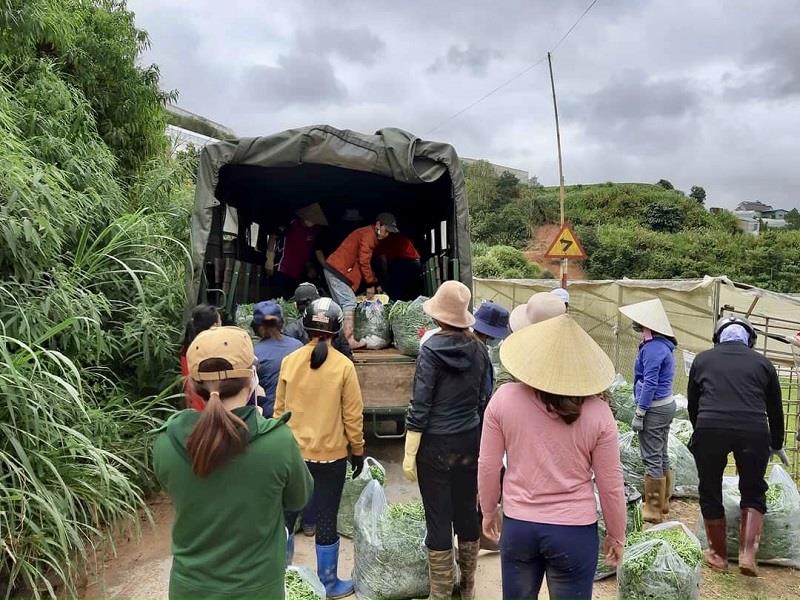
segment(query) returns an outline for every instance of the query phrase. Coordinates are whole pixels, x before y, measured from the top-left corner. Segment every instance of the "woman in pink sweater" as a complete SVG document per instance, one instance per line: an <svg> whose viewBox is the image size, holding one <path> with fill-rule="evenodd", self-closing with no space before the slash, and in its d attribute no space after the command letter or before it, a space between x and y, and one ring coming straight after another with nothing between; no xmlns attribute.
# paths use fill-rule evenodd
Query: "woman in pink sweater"
<svg viewBox="0 0 800 600"><path fill-rule="evenodd" d="M616 372L608 356L567 314L522 329L505 340L500 353L502 364L518 382L502 385L492 398L485 412L479 460L479 492L484 534L500 541L504 600L537 598L545 574L551 599L591 599L593 579L598 559L598 537L595 492L597 486L607 531L604 551L608 565L615 566L621 560L625 535L626 512L616 424L609 407L600 395L611 383ZM505 454L507 463L502 492L502 536L500 530L501 470Z"/></svg>

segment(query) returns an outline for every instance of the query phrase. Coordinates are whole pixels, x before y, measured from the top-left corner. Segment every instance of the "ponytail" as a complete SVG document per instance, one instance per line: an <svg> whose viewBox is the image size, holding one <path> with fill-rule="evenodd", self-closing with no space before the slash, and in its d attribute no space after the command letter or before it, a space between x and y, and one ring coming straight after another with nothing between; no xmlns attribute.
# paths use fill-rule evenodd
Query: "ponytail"
<svg viewBox="0 0 800 600"><path fill-rule="evenodd" d="M206 401L206 406L194 427L187 441L186 448L192 462L192 471L199 477L204 477L246 449L248 442L248 429L244 421L224 407L222 397L228 398L239 393L248 383L247 379L238 378L219 381L219 389L209 390L206 386L208 382L195 382L198 394ZM229 369L231 364L221 359L210 359L202 362L200 370L210 372ZM219 363L225 363L227 367Z"/></svg>
<svg viewBox="0 0 800 600"><path fill-rule="evenodd" d="M310 367L315 370L320 368L324 363L328 356L328 341L327 337L319 337L310 358Z"/></svg>

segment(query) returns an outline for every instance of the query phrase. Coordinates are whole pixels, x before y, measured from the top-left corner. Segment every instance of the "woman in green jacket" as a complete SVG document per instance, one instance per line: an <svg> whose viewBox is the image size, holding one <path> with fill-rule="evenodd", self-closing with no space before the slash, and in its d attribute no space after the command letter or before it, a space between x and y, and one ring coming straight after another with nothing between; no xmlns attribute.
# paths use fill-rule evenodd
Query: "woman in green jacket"
<svg viewBox="0 0 800 600"><path fill-rule="evenodd" d="M254 401L257 383L253 345L248 333L236 327L216 327L198 334L187 350L190 383L206 403L205 411L184 410L173 415L159 431L154 450L154 465L157 478L172 500L175 510L172 538L173 559L169 591L170 600L212 598L283 599L286 561L286 534L283 512L301 510L311 496L313 482L290 429L286 425L288 414L281 419L267 419L261 416Z"/></svg>

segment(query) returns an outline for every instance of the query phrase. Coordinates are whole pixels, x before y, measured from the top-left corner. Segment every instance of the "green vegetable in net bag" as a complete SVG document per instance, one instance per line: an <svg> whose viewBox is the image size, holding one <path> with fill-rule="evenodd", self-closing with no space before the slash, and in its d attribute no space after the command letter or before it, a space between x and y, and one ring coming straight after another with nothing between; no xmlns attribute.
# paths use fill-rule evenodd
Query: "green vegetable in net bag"
<svg viewBox="0 0 800 600"><path fill-rule="evenodd" d="M641 495L637 490L629 486L625 486L626 506L626 535L641 532L643 525ZM605 562L604 544L606 535L606 528L602 513L598 491L595 491L595 495L597 511L599 540L598 553L598 563L594 578L597 581L614 575L616 571L615 567L608 566Z"/></svg>
<svg viewBox="0 0 800 600"><path fill-rule="evenodd" d="M391 326L395 345L402 354L414 357L419 353L420 341L425 332L436 327L432 319L423 312L422 305L428 299L421 296L411 302L395 302L389 312L389 319Z"/></svg>
<svg viewBox="0 0 800 600"><path fill-rule="evenodd" d="M346 477L337 516L337 530L340 535L349 538L353 537L354 530L355 506L361 494L370 481L375 480L381 485L385 485L385 469L378 461L371 457L365 457L364 468L357 478L353 479L351 466L347 464Z"/></svg>
<svg viewBox="0 0 800 600"><path fill-rule="evenodd" d="M326 596L326 592L324 586L316 574L311 570L305 567L299 566L288 566L285 572L285 592L286 600L325 600Z"/></svg>
<svg viewBox="0 0 800 600"><path fill-rule="evenodd" d="M427 560L427 553L424 543L426 532L424 508L420 502L388 505L383 488L377 481L370 481L356 504L355 519L353 584L359 600L395 600L411 598L427 598L430 589Z"/></svg>
<svg viewBox="0 0 800 600"><path fill-rule="evenodd" d="M616 421L616 423L619 434L622 434L627 433L632 431L631 427L629 423L620 421Z"/></svg>
<svg viewBox="0 0 800 600"><path fill-rule="evenodd" d="M665 599L676 600L699 599L700 575L703 556L699 541L681 522L668 522L628 536L623 559L617 569L618 587L618 597L623 600Z"/></svg>
<svg viewBox="0 0 800 600"><path fill-rule="evenodd" d="M632 384L627 383L621 375L617 375L608 390L610 399L610 406L616 420L627 423L631 422L635 414L636 407L634 397L634 388Z"/></svg>
<svg viewBox="0 0 800 600"><path fill-rule="evenodd" d="M769 487L766 495L767 505L757 556L758 562L773 565L800 568L800 493L797 486L785 470L780 465L774 465L768 480ZM723 477L723 497L727 526L728 556L734 558L738 556L741 512L739 505L741 498L738 488L739 477ZM707 544L703 522L701 518L698 529L698 535L705 548Z"/></svg>
<svg viewBox="0 0 800 600"><path fill-rule="evenodd" d="M355 324L354 335L357 340L365 343L368 349L382 349L390 346L392 339L392 329L388 319L389 309L378 300L371 301L367 300L358 305L355 312Z"/></svg>
<svg viewBox="0 0 800 600"><path fill-rule="evenodd" d="M675 418L670 425L670 432L684 444L688 446L690 440L693 432L694 431L690 421L687 419L681 419Z"/></svg>
<svg viewBox="0 0 800 600"><path fill-rule="evenodd" d="M671 468L674 473L672 496L679 498L697 498L699 481L696 465L694 458L686 445L675 436L670 434L668 440L668 454ZM620 457L623 469L623 476L625 483L634 487L642 493L644 492L644 466L640 455L638 435L634 431L621 433L619 437Z"/></svg>

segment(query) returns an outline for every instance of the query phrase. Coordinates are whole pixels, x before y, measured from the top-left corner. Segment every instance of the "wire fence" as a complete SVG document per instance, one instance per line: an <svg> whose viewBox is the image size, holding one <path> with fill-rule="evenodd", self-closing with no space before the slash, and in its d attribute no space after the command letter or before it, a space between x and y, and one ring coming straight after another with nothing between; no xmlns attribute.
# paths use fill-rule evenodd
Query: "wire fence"
<svg viewBox="0 0 800 600"><path fill-rule="evenodd" d="M570 314L603 349L611 359L617 371L628 381L632 381L634 364L638 353L640 338L632 329L628 320L619 317L618 307L657 296L662 300L679 341L676 353L677 366L673 389L676 394L686 394L689 368L695 355L712 346L711 338L717 318L730 312L744 313L750 305L750 299L732 299L732 292L719 286L707 285L692 287L687 283L682 290L677 283L665 282L634 282L626 280L620 282L577 282L570 286ZM780 341L800 330L800 321L765 313L751 315L751 321L759 333L759 340L755 349L765 355L775 366L781 382L785 424L785 449L790 461L789 470L795 480L800 482L800 443L796 438L800 422L800 348ZM551 289L555 283L548 281L520 281L476 280L475 299L496 301L511 309L525 302L534 293ZM731 458L728 473L736 472ZM730 301L735 303L732 311Z"/></svg>

